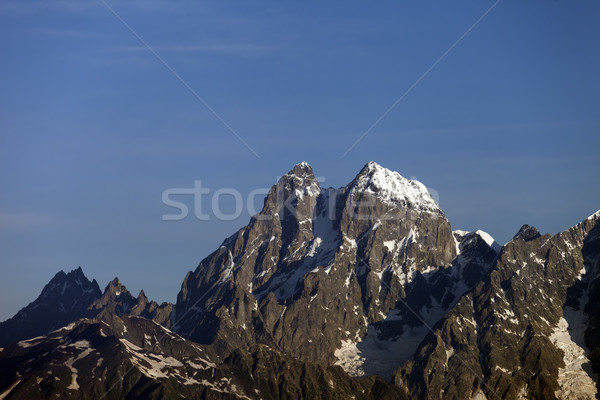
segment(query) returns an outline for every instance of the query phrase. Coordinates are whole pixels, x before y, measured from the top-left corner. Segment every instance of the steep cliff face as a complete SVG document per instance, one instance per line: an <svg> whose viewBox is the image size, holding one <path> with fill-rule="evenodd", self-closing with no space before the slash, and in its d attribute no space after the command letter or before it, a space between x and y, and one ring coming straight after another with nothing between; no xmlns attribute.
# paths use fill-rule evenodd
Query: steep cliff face
<svg viewBox="0 0 600 400"><path fill-rule="evenodd" d="M456 239L445 216L422 184L405 178L374 163L368 163L347 186L337 189L322 189L308 164L302 162L281 178L268 194L262 211L237 233L223 242L219 249L202 261L196 270L187 275L178 298L173 317L174 329L183 336L207 344L215 344L225 349L244 348L261 342L306 361L325 363L337 363L355 375L378 372L389 377L406 355L396 356L380 368L362 367L378 356L365 347L365 351L355 350L368 334L369 340L394 342L410 328L423 327L423 319L430 321L444 312L479 276L496 254L478 234L467 235L482 247L473 252L459 234ZM400 349L407 354L424 332L412 333L414 341ZM462 243L466 254L458 257ZM406 317L399 326L399 316Z"/></svg>
<svg viewBox="0 0 600 400"><path fill-rule="evenodd" d="M597 213L570 229L554 236L542 235L534 228L525 225L513 239L504 246L491 272L472 290L463 296L419 347L414 360L409 361L395 373L395 384L408 389L414 397L436 399L475 397L484 395L488 398L539 398L550 399L595 398L597 377L588 358L588 347L597 352L598 347L596 310L600 304L594 290L598 281L598 258L600 254L600 215Z"/></svg>
<svg viewBox="0 0 600 400"><path fill-rule="evenodd" d="M497 245L483 232L464 232L458 231L454 233L457 240L458 255L449 268L442 268L424 273L418 272L413 280L404 286L406 296L399 299L395 307L390 310L384 318L369 325L366 336L345 341L335 352L336 362L352 375L356 376L376 374L391 380L394 371L405 362L412 358L419 344L466 290L471 288L481 280L497 257Z"/></svg>

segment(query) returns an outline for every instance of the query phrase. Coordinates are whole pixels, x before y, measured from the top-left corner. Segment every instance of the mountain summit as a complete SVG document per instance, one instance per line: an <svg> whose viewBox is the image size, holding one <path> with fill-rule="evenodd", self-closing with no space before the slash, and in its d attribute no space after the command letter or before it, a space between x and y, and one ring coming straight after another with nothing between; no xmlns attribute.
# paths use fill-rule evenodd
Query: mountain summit
<svg viewBox="0 0 600 400"><path fill-rule="evenodd" d="M471 251L459 260L460 244L454 236L448 221L423 184L405 178L370 161L347 186L336 189L321 189L308 163L300 163L278 181L269 191L262 211L251 219L250 223L228 239L185 278L172 319L174 329L183 336L204 344L219 344L225 352L263 343L286 353L297 354L301 360L320 363L338 363L354 374L377 373L388 377L415 345L405 342L392 358L376 367L378 354L372 352L380 342L390 344L410 330L415 337L422 337L427 331L413 332L424 325L402 305L407 302L423 313L443 313L468 286L462 282L467 271L462 265L470 265L471 282L488 268L487 264L473 267L473 260L484 260L491 248L483 241L476 254ZM349 362L344 354L363 343L362 361ZM407 315L399 326L400 315Z"/></svg>
<svg viewBox="0 0 600 400"><path fill-rule="evenodd" d="M600 363L600 211L554 237L525 224L504 247L483 230L455 231L424 185L370 161L351 182L340 188L322 188L308 163L301 162L280 178L267 194L262 210L186 275L174 305L149 301L142 291L136 299L115 277L101 294L95 281L89 282L80 269L55 275L37 300L0 326L0 336L8 343L38 334L44 335L11 344L0 350L0 397L29 398L224 398L479 399L596 399Z"/></svg>
<svg viewBox="0 0 600 400"><path fill-rule="evenodd" d="M350 184L351 189L359 193L374 196L381 201L396 203L397 205L427 211L440 211L439 207L434 200L425 186L420 182L416 180L409 180L403 177L397 172L387 169L372 161L365 165L354 180Z"/></svg>
<svg viewBox="0 0 600 400"><path fill-rule="evenodd" d="M132 315L145 317L168 327L172 304L166 303L159 305L153 301L149 301L142 292L137 299L132 296L125 286L121 284L117 278L113 279L102 293L95 279L91 281L85 276L82 269L78 268L67 273L59 271L43 289L37 299L8 320L0 323L0 346L4 346L21 340L43 335L72 323L82 318L109 319L115 316Z"/></svg>
<svg viewBox="0 0 600 400"><path fill-rule="evenodd" d="M43 289L37 299L21 310L12 318L0 324L0 347L19 340L38 336L59 328L84 316L90 304L102 295L96 280L90 281L84 276L83 270L79 267L67 273L61 270L57 273Z"/></svg>

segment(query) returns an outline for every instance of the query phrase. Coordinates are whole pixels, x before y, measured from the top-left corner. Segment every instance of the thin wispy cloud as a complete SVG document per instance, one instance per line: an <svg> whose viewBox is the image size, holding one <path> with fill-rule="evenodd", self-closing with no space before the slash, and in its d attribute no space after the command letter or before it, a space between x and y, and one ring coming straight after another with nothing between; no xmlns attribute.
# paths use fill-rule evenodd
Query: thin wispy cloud
<svg viewBox="0 0 600 400"><path fill-rule="evenodd" d="M265 54L273 51L273 48L269 46L255 44L237 43L212 43L210 44L194 44L156 45L152 47L157 51L176 53L217 53L231 55L250 55ZM147 49L143 46L122 46L112 50L124 53L134 53L147 52Z"/></svg>
<svg viewBox="0 0 600 400"><path fill-rule="evenodd" d="M102 38L106 36L106 35L96 32L68 29L55 28L41 27L37 27L32 29L28 30L29 33L36 35L46 36L50 37L71 38L79 39Z"/></svg>
<svg viewBox="0 0 600 400"><path fill-rule="evenodd" d="M14 14L25 15L55 11L66 13L78 13L90 11L96 12L102 8L102 4L96 0L55 0L51 1L43 0L31 0L27 1L15 0L3 0L0 4L0 14ZM116 6L143 12L148 12L163 9L166 4L170 7L174 7L174 4L161 0L136 0L132 1L114 1L110 2Z"/></svg>
<svg viewBox="0 0 600 400"><path fill-rule="evenodd" d="M25 229L38 228L51 225L59 222L59 218L57 216L27 212L17 213L4 212L0 211L0 232L8 232Z"/></svg>
<svg viewBox="0 0 600 400"><path fill-rule="evenodd" d="M0 14L17 14L22 15L33 14L55 10L71 13L76 13L100 7L97 1L89 0L70 1L68 0L44 1L25 1L3 0L0 4Z"/></svg>

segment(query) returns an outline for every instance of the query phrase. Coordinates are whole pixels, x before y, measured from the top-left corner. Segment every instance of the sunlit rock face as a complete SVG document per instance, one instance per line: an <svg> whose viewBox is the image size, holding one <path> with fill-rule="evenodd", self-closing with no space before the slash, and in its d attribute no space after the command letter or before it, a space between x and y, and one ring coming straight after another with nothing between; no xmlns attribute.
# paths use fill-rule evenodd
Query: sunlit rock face
<svg viewBox="0 0 600 400"><path fill-rule="evenodd" d="M186 277L175 307L173 328L183 336L202 343L217 344L225 349L241 348L263 343L308 361L327 364L336 363L353 375L377 373L390 378L394 370L409 357L426 332L423 322L435 323L466 289L474 285L498 254L478 233L453 234L448 221L424 185L371 162L367 164L349 184L339 189L321 187L309 164L299 163L273 186L266 197L263 210L253 218L248 225L229 238ZM395 351L382 362L373 363L379 355L372 349L385 343L397 345Z"/></svg>
<svg viewBox="0 0 600 400"><path fill-rule="evenodd" d="M395 375L396 384L407 389L414 397L438 399L443 392L445 398L465 398L465 392L470 396L483 395L490 399L498 395L502 398L594 399L597 393L599 344L598 335L598 303L600 240L600 212L573 227L554 236L540 234L535 228L525 225L512 240L503 247L496 262L490 272L473 290L466 293L436 326L435 333L420 344L414 359L398 369Z"/></svg>

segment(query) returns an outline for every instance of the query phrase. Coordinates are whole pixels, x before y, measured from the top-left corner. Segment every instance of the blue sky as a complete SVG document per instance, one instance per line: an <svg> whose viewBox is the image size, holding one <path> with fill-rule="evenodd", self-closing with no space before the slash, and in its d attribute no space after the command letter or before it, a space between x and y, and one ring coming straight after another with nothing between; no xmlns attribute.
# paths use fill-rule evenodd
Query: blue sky
<svg viewBox="0 0 600 400"><path fill-rule="evenodd" d="M366 162L373 160L408 177L415 177L439 193L440 204L455 229L484 229L502 243L510 239L525 222L551 234L562 231L600 209L600 78L600 3L591 1L500 1L346 157L341 157L351 145L493 5L493 1L428 2L228 2L106 1L109 5L261 158L249 151L100 1L3 1L0 6L0 320L7 318L34 299L54 273L82 266L87 276L98 280L102 288L116 275L136 295L140 288L157 301L174 301L184 276L228 236L247 223L248 213L232 221L186 219L182 221L162 221L162 215L174 211L160 201L164 189L192 187L196 179L212 190L235 187L244 197L254 189L269 187L298 161L307 160L327 187L347 184Z"/></svg>

